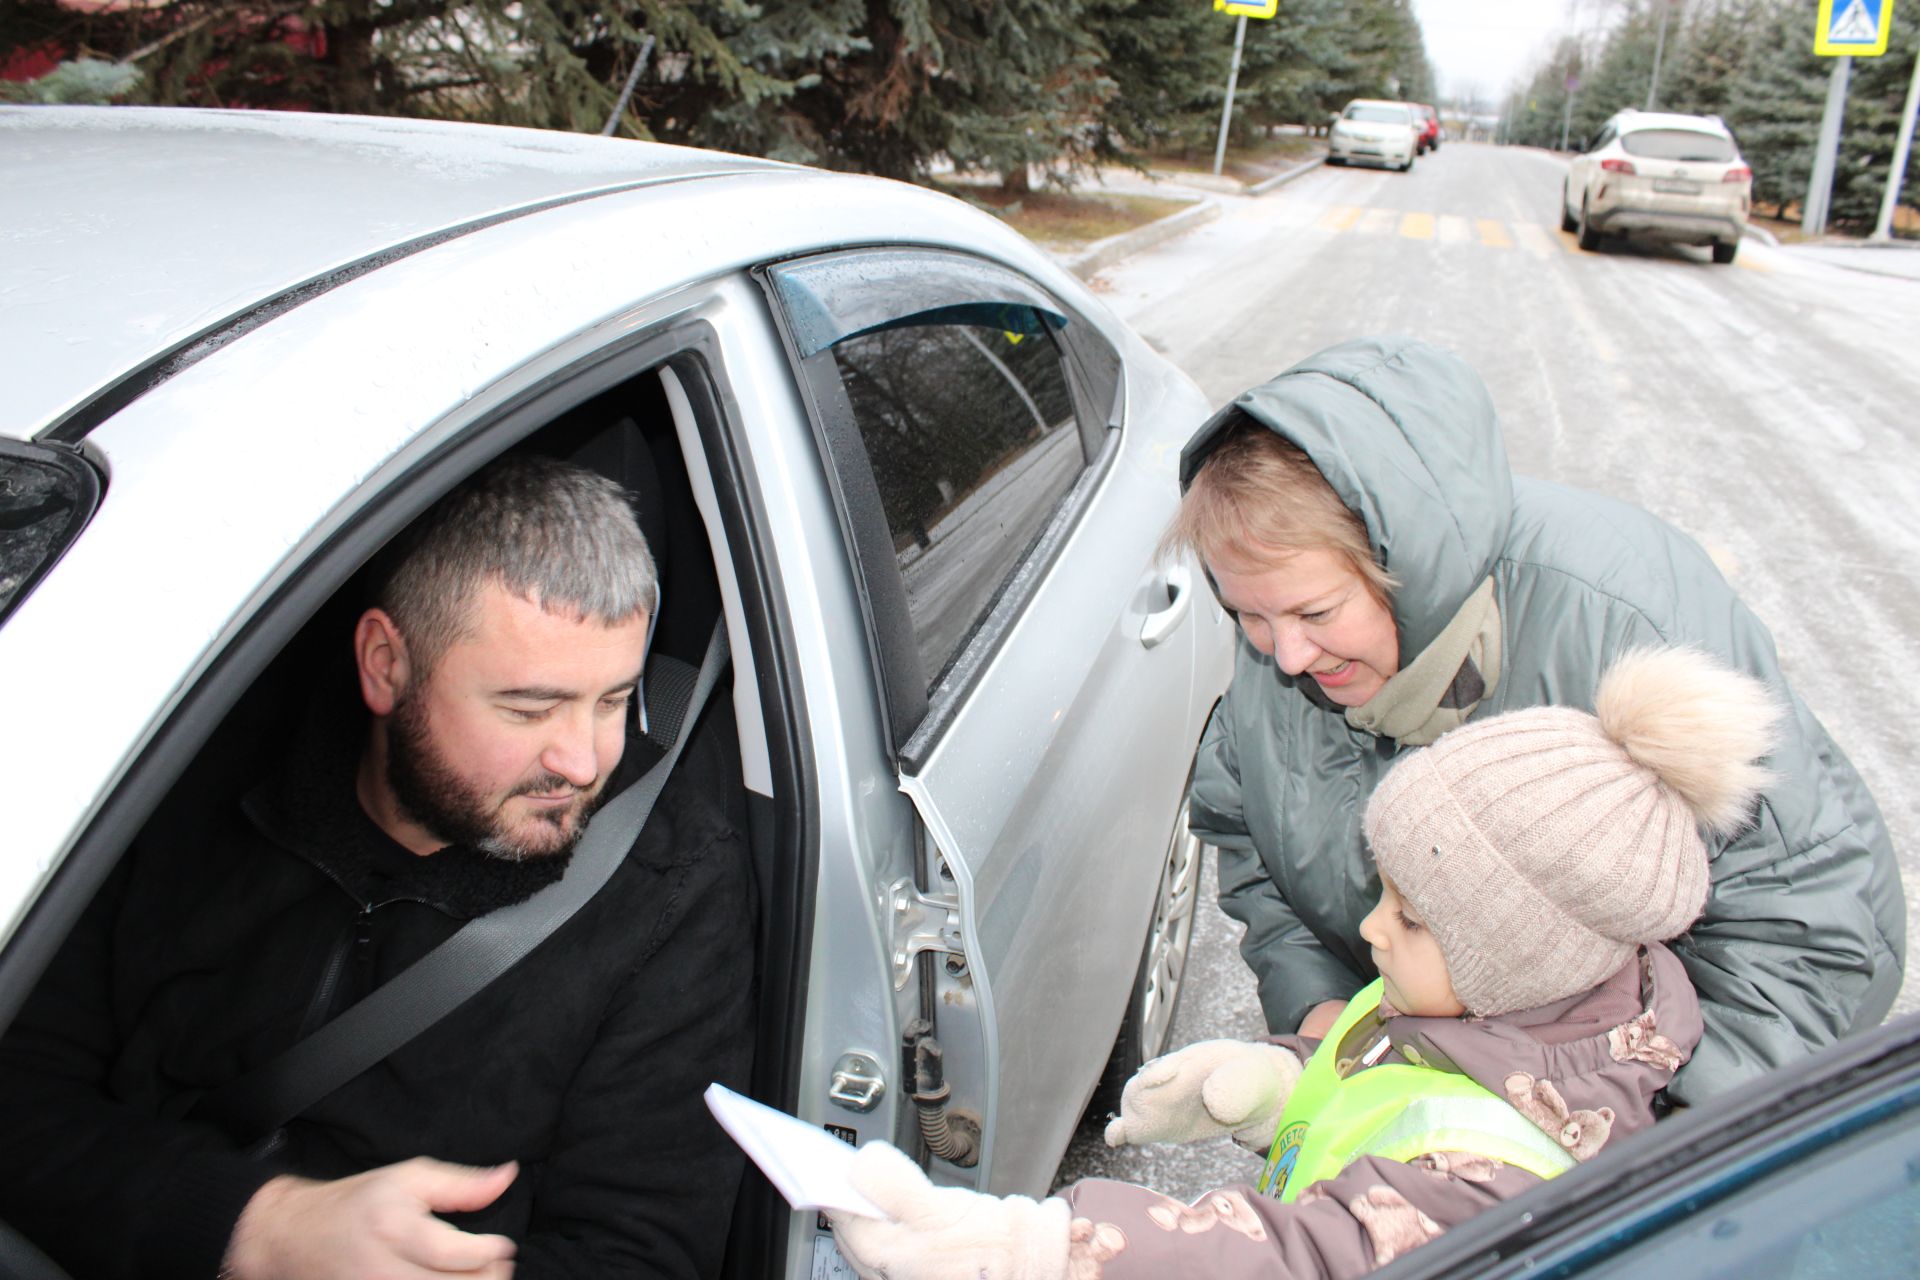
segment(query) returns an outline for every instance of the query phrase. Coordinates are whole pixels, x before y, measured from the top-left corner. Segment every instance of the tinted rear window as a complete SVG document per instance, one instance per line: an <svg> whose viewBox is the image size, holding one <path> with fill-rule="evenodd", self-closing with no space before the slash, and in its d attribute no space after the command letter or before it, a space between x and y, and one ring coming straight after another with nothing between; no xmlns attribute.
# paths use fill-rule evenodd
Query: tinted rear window
<svg viewBox="0 0 1920 1280"><path fill-rule="evenodd" d="M1369 122L1406 124L1411 123L1410 113L1406 109L1387 106L1372 106L1350 105L1344 112L1345 119Z"/></svg>
<svg viewBox="0 0 1920 1280"><path fill-rule="evenodd" d="M1631 155L1672 161L1731 162L1737 157L1733 141L1724 135L1683 129L1648 129L1629 132L1622 135L1622 146Z"/></svg>

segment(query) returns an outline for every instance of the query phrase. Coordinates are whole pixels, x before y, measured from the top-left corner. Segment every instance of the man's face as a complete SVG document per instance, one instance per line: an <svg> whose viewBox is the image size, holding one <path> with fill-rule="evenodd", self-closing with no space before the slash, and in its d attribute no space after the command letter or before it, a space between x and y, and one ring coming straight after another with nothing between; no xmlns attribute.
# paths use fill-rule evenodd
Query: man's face
<svg viewBox="0 0 1920 1280"><path fill-rule="evenodd" d="M623 750L626 710L642 668L649 618L643 613L611 627L568 613L550 613L490 582L480 593L469 634L449 647L427 675L402 691L388 720L386 782L401 818L440 844L465 843L495 857L517 860L562 854L578 841Z"/></svg>

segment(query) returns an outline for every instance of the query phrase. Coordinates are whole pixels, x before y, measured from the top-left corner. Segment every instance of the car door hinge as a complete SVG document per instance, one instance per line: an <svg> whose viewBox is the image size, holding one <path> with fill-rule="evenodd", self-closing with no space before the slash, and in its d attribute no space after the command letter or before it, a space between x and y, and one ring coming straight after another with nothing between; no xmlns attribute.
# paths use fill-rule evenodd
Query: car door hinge
<svg viewBox="0 0 1920 1280"><path fill-rule="evenodd" d="M888 890L891 916L890 950L895 990L903 990L915 973L915 958L924 951L938 951L964 957L960 906L957 894L927 894L918 889L910 879L902 878Z"/></svg>

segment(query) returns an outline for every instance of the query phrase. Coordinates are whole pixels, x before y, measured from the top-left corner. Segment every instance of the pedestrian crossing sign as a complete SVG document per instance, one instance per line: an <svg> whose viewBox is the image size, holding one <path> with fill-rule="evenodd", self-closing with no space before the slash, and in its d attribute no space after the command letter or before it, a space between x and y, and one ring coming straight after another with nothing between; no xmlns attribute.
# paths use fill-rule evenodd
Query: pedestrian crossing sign
<svg viewBox="0 0 1920 1280"><path fill-rule="evenodd" d="M1894 0L1820 0L1814 50L1817 55L1870 57L1884 55L1888 45Z"/></svg>
<svg viewBox="0 0 1920 1280"><path fill-rule="evenodd" d="M1214 9L1232 16L1271 19L1276 16L1279 0L1214 0Z"/></svg>

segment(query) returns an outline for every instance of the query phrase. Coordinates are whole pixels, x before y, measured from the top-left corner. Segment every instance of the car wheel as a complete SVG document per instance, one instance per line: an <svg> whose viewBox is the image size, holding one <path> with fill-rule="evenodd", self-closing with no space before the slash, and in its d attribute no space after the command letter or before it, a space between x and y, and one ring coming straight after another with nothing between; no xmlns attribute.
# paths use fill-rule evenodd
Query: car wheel
<svg viewBox="0 0 1920 1280"><path fill-rule="evenodd" d="M1188 805L1184 796L1174 825L1152 919L1129 1003L1111 1057L1087 1107L1089 1112L1099 1117L1119 1110L1122 1088L1141 1066L1165 1051L1181 993L1191 944L1201 876L1201 844L1189 828Z"/></svg>
<svg viewBox="0 0 1920 1280"><path fill-rule="evenodd" d="M1579 225L1570 210L1570 190L1568 184L1563 183L1560 224L1562 232L1576 232Z"/></svg>
<svg viewBox="0 0 1920 1280"><path fill-rule="evenodd" d="M1712 261L1716 264L1730 264L1734 262L1739 246L1737 241L1731 242L1713 241L1711 247Z"/></svg>
<svg viewBox="0 0 1920 1280"><path fill-rule="evenodd" d="M1345 166L1347 162L1344 157L1329 155L1326 162L1330 166Z"/></svg>
<svg viewBox="0 0 1920 1280"><path fill-rule="evenodd" d="M1583 250L1596 253L1600 248L1602 237L1599 231L1591 226L1588 199L1583 198L1577 229L1579 247Z"/></svg>
<svg viewBox="0 0 1920 1280"><path fill-rule="evenodd" d="M1410 154L1404 165L1400 166L1400 171L1404 173L1410 173L1414 166L1415 157Z"/></svg>

